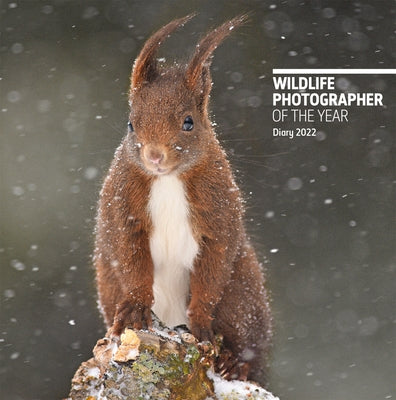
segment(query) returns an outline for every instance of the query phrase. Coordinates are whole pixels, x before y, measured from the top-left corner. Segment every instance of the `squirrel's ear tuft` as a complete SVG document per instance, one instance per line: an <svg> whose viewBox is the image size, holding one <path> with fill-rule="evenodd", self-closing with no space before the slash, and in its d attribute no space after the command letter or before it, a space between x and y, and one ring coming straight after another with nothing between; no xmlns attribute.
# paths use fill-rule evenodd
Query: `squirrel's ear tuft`
<svg viewBox="0 0 396 400"><path fill-rule="evenodd" d="M174 20L164 26L151 36L146 42L135 61L131 77L131 92L140 87L143 83L152 81L157 75L158 71L157 67L156 54L158 48L164 39L166 39L174 30L183 25L192 18L194 14L187 15L189 16Z"/></svg>
<svg viewBox="0 0 396 400"><path fill-rule="evenodd" d="M211 83L209 70L210 64L210 58L213 52L222 41L236 28L245 23L248 19L248 15L244 14L234 18L231 20L224 23L217 28L211 31L205 36L201 40L196 46L196 50L191 59L187 67L186 74L186 84L191 90L198 89L202 92L202 87L210 88Z"/></svg>

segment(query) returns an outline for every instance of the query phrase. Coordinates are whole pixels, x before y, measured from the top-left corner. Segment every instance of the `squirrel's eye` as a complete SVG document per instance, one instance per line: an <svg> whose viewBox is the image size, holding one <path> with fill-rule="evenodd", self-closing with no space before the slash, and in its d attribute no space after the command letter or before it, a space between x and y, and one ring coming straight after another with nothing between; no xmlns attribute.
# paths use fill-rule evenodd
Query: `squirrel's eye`
<svg viewBox="0 0 396 400"><path fill-rule="evenodd" d="M191 116L187 116L184 121L182 128L183 131L190 131L192 130L194 125L193 120Z"/></svg>
<svg viewBox="0 0 396 400"><path fill-rule="evenodd" d="M129 121L128 122L127 126L128 124L128 130L129 132L133 132L134 131L132 123Z"/></svg>

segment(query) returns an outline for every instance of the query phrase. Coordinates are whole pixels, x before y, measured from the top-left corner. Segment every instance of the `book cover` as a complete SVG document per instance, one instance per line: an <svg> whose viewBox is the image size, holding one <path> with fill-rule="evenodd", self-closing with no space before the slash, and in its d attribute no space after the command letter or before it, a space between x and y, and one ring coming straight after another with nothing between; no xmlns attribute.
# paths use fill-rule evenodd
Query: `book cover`
<svg viewBox="0 0 396 400"><path fill-rule="evenodd" d="M274 336L268 388L282 400L354 400L391 399L396 396L395 369L396 213L395 209L396 77L396 5L394 0L269 0L197 1L77 0L19 1L0 1L0 290L1 302L0 361L0 397L12 400L61 398L67 396L72 375L79 364L91 356L92 346L106 332L97 307L92 258L96 209L100 189L115 151L127 131L129 79L133 61L149 35L173 19L197 12L195 19L166 41L159 54L159 62L171 64L191 53L197 40L208 30L237 15L249 13L249 22L234 32L214 53L211 68L213 83L209 110L219 140L225 149L245 199L247 231L265 269L274 321Z"/></svg>

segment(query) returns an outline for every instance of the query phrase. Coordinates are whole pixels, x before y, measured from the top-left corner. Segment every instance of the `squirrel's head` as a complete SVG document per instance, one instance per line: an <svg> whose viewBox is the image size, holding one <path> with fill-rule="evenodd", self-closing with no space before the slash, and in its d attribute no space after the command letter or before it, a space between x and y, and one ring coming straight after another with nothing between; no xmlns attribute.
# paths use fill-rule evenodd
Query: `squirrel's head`
<svg viewBox="0 0 396 400"><path fill-rule="evenodd" d="M144 45L134 64L131 77L130 101L131 109L128 126L128 137L129 149L134 160L142 166L146 171L158 175L165 174L175 171L181 172L187 169L197 161L205 153L205 149L210 142L209 137L213 137L208 116L208 101L212 83L209 69L212 53L221 42L225 38L232 32L233 28L238 26L245 22L246 16L237 17L223 24L209 33L201 39L187 64L165 67L158 64L156 54L161 43L177 28L185 24L193 16L189 16L170 22L151 36Z"/></svg>

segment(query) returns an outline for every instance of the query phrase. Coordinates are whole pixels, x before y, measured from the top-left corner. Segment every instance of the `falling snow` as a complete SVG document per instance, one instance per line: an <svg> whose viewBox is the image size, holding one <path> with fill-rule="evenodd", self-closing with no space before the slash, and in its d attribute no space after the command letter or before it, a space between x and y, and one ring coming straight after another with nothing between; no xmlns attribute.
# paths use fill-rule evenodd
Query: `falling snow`
<svg viewBox="0 0 396 400"><path fill-rule="evenodd" d="M276 331L271 368L271 388L281 399L323 399L331 392L331 400L358 399L393 399L395 354L394 345L394 317L395 271L394 236L395 76L367 76L339 75L334 79L337 93L383 92L386 107L366 110L350 110L351 124L316 124L316 138L288 141L271 137L272 68L394 68L396 59L393 18L396 10L386 2L344 2L268 1L252 2L252 16L244 28L232 32L232 39L218 50L212 62L213 87L210 106L216 122L211 122L230 159L246 198L246 228L269 275ZM96 310L91 256L96 203L100 186L114 150L125 131L128 108L128 80L132 62L145 38L173 12L159 0L131 6L121 0L95 1L86 2L50 1L45 2L5 1L2 8L1 57L1 133L0 137L1 243L1 370L7 398L63 398L77 359L90 353L91 345L105 332ZM209 3L198 5L197 26L187 34L199 36L207 26L225 20L231 11L219 12L229 3L219 0L217 13ZM177 32L171 39L178 55L186 54L186 35ZM238 0L231 5L235 13L246 12L246 2ZM173 56L158 59L160 65L173 63ZM178 157L189 150L184 146L176 146ZM33 377L20 386L20 376ZM114 259L111 265L116 269L120 264Z"/></svg>

